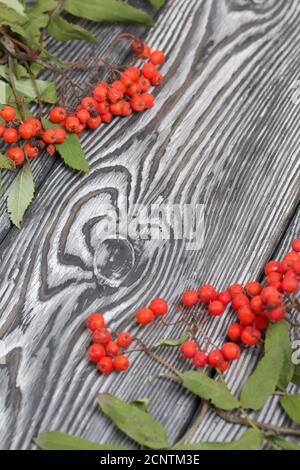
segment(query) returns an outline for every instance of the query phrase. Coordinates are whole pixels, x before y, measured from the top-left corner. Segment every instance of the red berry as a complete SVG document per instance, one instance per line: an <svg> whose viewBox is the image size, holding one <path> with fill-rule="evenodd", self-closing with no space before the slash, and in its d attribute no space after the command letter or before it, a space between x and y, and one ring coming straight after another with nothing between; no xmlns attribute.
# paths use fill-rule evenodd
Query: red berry
<svg viewBox="0 0 300 470"><path fill-rule="evenodd" d="M259 330L258 329L251 326L246 326L243 330L241 334L241 339L244 344L250 346L254 345L260 340L261 336L261 334Z"/></svg>
<svg viewBox="0 0 300 470"><path fill-rule="evenodd" d="M123 111L123 103L120 101L116 103L111 103L110 106L110 113L112 113L114 115L122 115Z"/></svg>
<svg viewBox="0 0 300 470"><path fill-rule="evenodd" d="M279 270L279 263L277 261L271 260L273 261L268 262L265 267L265 274L267 275L271 273L272 272L278 272Z"/></svg>
<svg viewBox="0 0 300 470"><path fill-rule="evenodd" d="M161 86L163 84L164 80L164 76L159 72L157 72L151 79L151 84L154 86Z"/></svg>
<svg viewBox="0 0 300 470"><path fill-rule="evenodd" d="M283 320L285 318L286 310L284 306L278 306L268 311L267 314L269 319L274 322Z"/></svg>
<svg viewBox="0 0 300 470"><path fill-rule="evenodd" d="M98 103L96 99L92 97L86 97L82 99L81 104L83 108L90 112L93 111L97 111L97 109Z"/></svg>
<svg viewBox="0 0 300 470"><path fill-rule="evenodd" d="M37 147L30 145L32 144L26 143L28 144L25 144L24 148L26 155L30 158L34 158L38 157L39 153L39 149Z"/></svg>
<svg viewBox="0 0 300 470"><path fill-rule="evenodd" d="M141 94L141 90L138 84L137 83L133 83L130 87L127 88L126 93L128 96L132 98L136 96Z"/></svg>
<svg viewBox="0 0 300 470"><path fill-rule="evenodd" d="M155 76L157 72L156 68L153 64L148 62L149 63L145 63L142 68L142 74L147 78L150 80Z"/></svg>
<svg viewBox="0 0 300 470"><path fill-rule="evenodd" d="M101 358L98 363L98 367L99 371L103 374L109 374L114 370L114 366L113 361L110 357L106 356L105 356Z"/></svg>
<svg viewBox="0 0 300 470"><path fill-rule="evenodd" d="M232 301L232 306L234 309L234 310L238 311L242 306L249 305L250 301L248 297L244 294L239 294L235 295Z"/></svg>
<svg viewBox="0 0 300 470"><path fill-rule="evenodd" d="M300 251L300 238L295 239L293 240L291 245L293 250L294 251L299 253Z"/></svg>
<svg viewBox="0 0 300 470"><path fill-rule="evenodd" d="M144 103L144 107L145 109L149 109L153 107L154 105L155 99L153 95L149 93L142 93L140 96Z"/></svg>
<svg viewBox="0 0 300 470"><path fill-rule="evenodd" d="M88 110L84 109L82 109L76 112L76 116L79 120L81 123L85 123L89 120L91 116Z"/></svg>
<svg viewBox="0 0 300 470"><path fill-rule="evenodd" d="M15 119L16 115L16 111L13 107L9 106L5 106L1 109L0 114L0 116L7 122L13 121Z"/></svg>
<svg viewBox="0 0 300 470"><path fill-rule="evenodd" d="M203 352L201 351L197 351L193 357L192 359L193 365L197 368L202 368L206 366L208 360L207 355Z"/></svg>
<svg viewBox="0 0 300 470"><path fill-rule="evenodd" d="M19 137L18 132L13 128L8 128L7 130L6 128L3 134L3 138L5 142L6 143L8 144L17 142Z"/></svg>
<svg viewBox="0 0 300 470"><path fill-rule="evenodd" d="M235 297L238 294L240 294L244 292L244 287L242 285L238 284L234 284L230 286L228 290L230 295L231 295L231 298Z"/></svg>
<svg viewBox="0 0 300 470"><path fill-rule="evenodd" d="M219 367L224 361L224 357L221 350L212 350L208 355L208 363L211 367L215 368L219 368Z"/></svg>
<svg viewBox="0 0 300 470"><path fill-rule="evenodd" d="M99 102L98 107L98 111L100 115L108 113L110 108L109 109L109 105L108 101L101 101L103 102Z"/></svg>
<svg viewBox="0 0 300 470"><path fill-rule="evenodd" d="M248 295L253 296L251 297L259 295L261 293L262 287L260 283L258 282L249 282L245 287L245 289Z"/></svg>
<svg viewBox="0 0 300 470"><path fill-rule="evenodd" d="M118 90L118 91L122 93L122 95L124 95L126 91L126 87L125 86L121 81L122 80L116 80L112 83L111 87Z"/></svg>
<svg viewBox="0 0 300 470"><path fill-rule="evenodd" d="M123 97L123 93L119 91L120 90L114 88L110 88L108 91L108 101L110 101L112 103L116 103L122 99Z"/></svg>
<svg viewBox="0 0 300 470"><path fill-rule="evenodd" d="M49 129L45 131L44 131L42 135L42 139L45 143L52 144L56 142L56 129Z"/></svg>
<svg viewBox="0 0 300 470"><path fill-rule="evenodd" d="M21 165L24 163L25 157L23 150L19 147L13 147L7 150L7 157L13 160L17 166Z"/></svg>
<svg viewBox="0 0 300 470"><path fill-rule="evenodd" d="M144 110L145 108L144 100L140 95L131 99L130 104L133 111L140 112Z"/></svg>
<svg viewBox="0 0 300 470"><path fill-rule="evenodd" d="M164 299L160 298L157 298L152 300L149 307L153 312L156 316L160 316L165 315L168 311L168 305L166 301Z"/></svg>
<svg viewBox="0 0 300 470"><path fill-rule="evenodd" d="M106 346L106 355L109 356L115 356L119 354L120 349L118 343L113 341L110 341Z"/></svg>
<svg viewBox="0 0 300 470"><path fill-rule="evenodd" d="M182 295L182 302L184 306L190 307L195 305L198 304L199 300L199 299L197 291L184 291Z"/></svg>
<svg viewBox="0 0 300 470"><path fill-rule="evenodd" d="M269 322L268 318L264 315L258 315L253 323L253 326L258 329L261 330L266 330L268 326Z"/></svg>
<svg viewBox="0 0 300 470"><path fill-rule="evenodd" d="M246 326L251 324L255 321L256 315L251 309L249 305L244 305L238 310L237 315L238 318L242 325Z"/></svg>
<svg viewBox="0 0 300 470"><path fill-rule="evenodd" d="M284 261L288 264L289 268L293 263L299 259L299 254L297 252L293 251L288 253L287 253L284 258Z"/></svg>
<svg viewBox="0 0 300 470"><path fill-rule="evenodd" d="M124 76L125 76L129 78L133 81L137 81L138 80L140 76L140 71L138 67L132 66L133 67L128 67L124 72Z"/></svg>
<svg viewBox="0 0 300 470"><path fill-rule="evenodd" d="M54 142L59 143L63 143L66 137L66 131L64 129L60 128L56 128L55 131L56 141Z"/></svg>
<svg viewBox="0 0 300 470"><path fill-rule="evenodd" d="M110 333L107 329L103 328L101 328L94 331L92 337L92 341L97 344L107 345L110 341Z"/></svg>
<svg viewBox="0 0 300 470"><path fill-rule="evenodd" d="M143 53L144 49L144 44L141 40L137 39L134 39L131 44L131 48L133 53L134 54L138 56L139 56Z"/></svg>
<svg viewBox="0 0 300 470"><path fill-rule="evenodd" d="M198 294L199 298L202 302L207 303L216 300L217 296L217 294L214 287L212 285L208 284L206 285L204 285L199 289Z"/></svg>
<svg viewBox="0 0 300 470"><path fill-rule="evenodd" d="M54 107L50 112L50 120L55 123L60 123L64 121L67 117L67 113L65 109L62 107Z"/></svg>
<svg viewBox="0 0 300 470"><path fill-rule="evenodd" d="M122 112L121 113L122 116L128 116L132 114L132 109L130 103L127 101L120 101L121 107Z"/></svg>
<svg viewBox="0 0 300 470"><path fill-rule="evenodd" d="M229 343L225 343L222 348L222 352L224 357L227 361L230 361L238 359L240 357L241 351L240 347L236 344L231 342L227 342Z"/></svg>
<svg viewBox="0 0 300 470"><path fill-rule="evenodd" d="M298 280L292 277L285 277L282 282L282 288L283 292L289 293L293 293L297 291L299 287L299 283Z"/></svg>
<svg viewBox="0 0 300 470"><path fill-rule="evenodd" d="M129 359L124 355L119 355L115 357L114 362L114 366L115 370L120 371L118 372L126 371L129 367L130 366Z"/></svg>
<svg viewBox="0 0 300 470"><path fill-rule="evenodd" d="M88 352L88 357L90 361L95 362L99 362L100 359L105 356L105 349L102 345L98 344L93 344L89 347Z"/></svg>
<svg viewBox="0 0 300 470"><path fill-rule="evenodd" d="M217 300L210 302L208 307L208 311L211 315L215 316L219 316L223 314L224 312L224 304L221 302Z"/></svg>
<svg viewBox="0 0 300 470"><path fill-rule="evenodd" d="M123 74L120 78L121 83L124 85L125 89L126 89L132 85L134 81L129 77Z"/></svg>
<svg viewBox="0 0 300 470"><path fill-rule="evenodd" d="M229 327L227 331L227 336L233 341L238 341L240 338L243 328L239 323L232 323Z"/></svg>
<svg viewBox="0 0 300 470"><path fill-rule="evenodd" d="M107 124L111 122L113 116L112 113L108 112L109 113L106 113L102 115L101 116L102 122L107 123Z"/></svg>
<svg viewBox="0 0 300 470"><path fill-rule="evenodd" d="M90 315L89 315L86 320L86 324L87 328L91 331L95 331L95 330L104 328L105 326L105 321L103 315L100 313L94 313Z"/></svg>
<svg viewBox="0 0 300 470"><path fill-rule="evenodd" d="M218 366L218 370L223 373L227 370L229 366L229 362L228 361L224 361Z"/></svg>
<svg viewBox="0 0 300 470"><path fill-rule="evenodd" d="M136 315L136 320L141 324L147 324L151 323L154 319L155 318L154 314L152 310L148 308L143 308L139 310Z"/></svg>
<svg viewBox="0 0 300 470"><path fill-rule="evenodd" d="M263 303L262 298L259 294L258 296L253 297L250 302L251 309L257 314L262 312L263 308Z"/></svg>
<svg viewBox="0 0 300 470"><path fill-rule="evenodd" d="M146 78L142 76L142 77L139 78L137 84L141 92L147 92L151 86L151 85L150 81Z"/></svg>
<svg viewBox="0 0 300 470"><path fill-rule="evenodd" d="M107 100L108 92L108 87L104 85L98 85L93 91L93 95L94 99L98 102L106 101Z"/></svg>
<svg viewBox="0 0 300 470"><path fill-rule="evenodd" d="M275 287L270 286L263 288L261 295L262 300L265 304L272 305L277 305L281 303L283 298L283 297L280 293Z"/></svg>
<svg viewBox="0 0 300 470"><path fill-rule="evenodd" d="M162 51L158 50L156 50L152 52L150 56L150 61L155 65L163 64L165 61L165 55Z"/></svg>
<svg viewBox="0 0 300 470"><path fill-rule="evenodd" d="M100 115L96 116L98 117L91 117L87 122L87 126L91 129L97 129L100 125L102 121Z"/></svg>
<svg viewBox="0 0 300 470"><path fill-rule="evenodd" d="M266 282L268 286L272 286L276 288L276 289L280 289L281 288L282 274L279 272L271 272L266 278Z"/></svg>
<svg viewBox="0 0 300 470"><path fill-rule="evenodd" d="M0 136L1 138L5 130L6 129L4 125L0 123Z"/></svg>
<svg viewBox="0 0 300 470"><path fill-rule="evenodd" d="M196 353L198 349L197 344L193 341L188 341L184 343L183 343L180 348L181 354L186 358L193 358Z"/></svg>
<svg viewBox="0 0 300 470"><path fill-rule="evenodd" d="M53 155L55 154L56 150L56 149L55 145L51 144L50 143L47 147L47 149L46 149L48 154Z"/></svg>
<svg viewBox="0 0 300 470"><path fill-rule="evenodd" d="M32 124L25 122L20 125L18 129L19 133L20 134L22 138L26 140L31 138L34 134L35 132L33 127Z"/></svg>
<svg viewBox="0 0 300 470"><path fill-rule="evenodd" d="M300 273L300 260L295 261L292 265L292 268L293 272L299 275Z"/></svg>
<svg viewBox="0 0 300 470"><path fill-rule="evenodd" d="M144 46L142 54L139 56L143 59L145 59L150 58L151 52L151 50L149 46L150 45L144 44Z"/></svg>
<svg viewBox="0 0 300 470"><path fill-rule="evenodd" d="M78 118L74 116L71 116L67 118L65 122L65 126L68 132L72 133L76 133L79 131L80 127L80 122Z"/></svg>
<svg viewBox="0 0 300 470"><path fill-rule="evenodd" d="M122 332L118 334L117 338L117 342L120 347L128 347L132 342L132 336L127 332Z"/></svg>
<svg viewBox="0 0 300 470"><path fill-rule="evenodd" d="M224 291L220 293L219 293L217 297L217 301L218 300L223 303L224 306L228 305L231 301L231 296L228 291Z"/></svg>
<svg viewBox="0 0 300 470"><path fill-rule="evenodd" d="M34 135L40 134L42 131L43 130L41 121L32 117L27 120L27 123L30 123L32 126L34 130Z"/></svg>

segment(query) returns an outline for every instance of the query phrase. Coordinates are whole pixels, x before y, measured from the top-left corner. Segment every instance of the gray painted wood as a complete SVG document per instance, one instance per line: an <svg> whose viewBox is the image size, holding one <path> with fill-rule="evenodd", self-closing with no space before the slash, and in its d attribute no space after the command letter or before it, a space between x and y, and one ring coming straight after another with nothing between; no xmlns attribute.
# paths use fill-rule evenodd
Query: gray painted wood
<svg viewBox="0 0 300 470"><path fill-rule="evenodd" d="M46 177L41 176L37 196L20 232L5 222L1 246L0 335L7 347L6 364L0 365L0 447L5 448L31 448L31 438L44 429L66 431L101 442L122 442L132 446L97 409L96 392L110 391L125 399L150 396L150 412L166 426L171 442L181 437L197 412L200 403L175 385L159 377L162 367L143 355L136 355L132 369L125 375L101 377L86 360L85 353L89 340L82 323L88 312L102 310L113 329L117 329L130 320L134 332L134 312L157 294L176 302L181 291L211 280L219 288L225 288L232 282L243 282L261 274L263 265L270 257L283 236L298 205L299 197L299 108L292 103L292 85L298 77L300 4L297 0L267 0L263 2L240 0L173 0L159 13L156 29L123 27L141 33L152 47L165 49L168 62L162 67L167 81L157 93L156 107L144 114L125 120L117 120L107 127L82 139L92 170L85 176L67 171L59 162L48 168ZM196 252L186 251L184 241L171 241L158 246L146 241L133 244L135 264L125 245L117 242L111 244L115 253L115 273L122 274L117 287L99 277L99 269L104 273L103 243L97 234L103 215L102 204L107 203L113 208L123 205L125 194L130 210L137 203L204 203L206 219L204 249ZM194 435L194 441L233 438L240 432L237 426L227 426L214 416L209 416ZM227 376L236 389L254 366L258 356L255 352L245 355L239 370L234 366ZM232 315L224 315L218 323L211 321L204 325L206 333L216 341L221 341ZM182 328L177 326L163 333L150 326L141 334L149 345L161 335L179 335ZM80 57L82 53L79 43L70 50L62 45L57 51L68 57ZM112 27L92 26L105 45ZM173 350L167 356L180 370L188 366ZM274 411L274 421L283 419ZM37 162L37 173L43 174Z"/></svg>

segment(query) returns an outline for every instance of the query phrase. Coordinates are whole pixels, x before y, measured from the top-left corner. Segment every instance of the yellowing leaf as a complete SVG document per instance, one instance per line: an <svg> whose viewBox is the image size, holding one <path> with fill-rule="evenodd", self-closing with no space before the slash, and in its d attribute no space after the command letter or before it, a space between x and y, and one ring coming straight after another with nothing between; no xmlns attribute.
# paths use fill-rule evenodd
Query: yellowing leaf
<svg viewBox="0 0 300 470"><path fill-rule="evenodd" d="M226 451L237 450L256 450L260 448L263 439L263 435L260 431L253 429L249 429L242 435L240 439L230 442L207 442L191 444L183 444L174 448L177 450L222 450Z"/></svg>
<svg viewBox="0 0 300 470"><path fill-rule="evenodd" d="M7 202L8 213L13 224L20 228L21 223L25 212L28 207L33 199L34 191L34 182L32 173L31 168L27 161L20 170L10 189Z"/></svg>
<svg viewBox="0 0 300 470"><path fill-rule="evenodd" d="M7 157L1 154L0 155L0 168L3 169L7 169L11 171L15 171L16 170L16 166L14 161Z"/></svg>
<svg viewBox="0 0 300 470"><path fill-rule="evenodd" d="M206 375L202 373L194 371L189 371L185 373L179 375L183 383L183 386L196 395L206 400L210 400L216 407L226 410L230 410L235 409L240 407L240 403L231 393L225 384L212 379Z"/></svg>
<svg viewBox="0 0 300 470"><path fill-rule="evenodd" d="M168 448L168 441L166 431L160 423L152 418L149 414L140 407L135 404L125 402L112 395L104 393L98 395L98 399L101 409L107 416L111 418L115 425L124 433L132 439L140 444L152 449L159 449Z"/></svg>
<svg viewBox="0 0 300 470"><path fill-rule="evenodd" d="M41 449L46 450L127 450L126 448L118 445L108 444L98 444L94 442L83 439L76 436L61 432L53 431L47 431L40 433L38 437L33 440Z"/></svg>
<svg viewBox="0 0 300 470"><path fill-rule="evenodd" d="M87 2L80 0L67 0L64 4L64 8L67 12L79 17L99 22L133 22L142 23L152 27L154 23L153 19L144 11L133 7L122 1L114 0L90 0Z"/></svg>

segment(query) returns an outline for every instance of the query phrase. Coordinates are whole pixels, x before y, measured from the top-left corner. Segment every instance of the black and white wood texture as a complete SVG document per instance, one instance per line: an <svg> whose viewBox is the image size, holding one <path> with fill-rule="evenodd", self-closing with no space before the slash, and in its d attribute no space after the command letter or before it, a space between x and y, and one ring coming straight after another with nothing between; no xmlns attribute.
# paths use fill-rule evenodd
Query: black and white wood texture
<svg viewBox="0 0 300 470"><path fill-rule="evenodd" d="M132 355L134 365L128 374L101 377L85 357L89 339L82 322L89 312L103 311L111 327L117 329L129 322L135 332L134 312L157 294L175 302L182 290L212 281L219 288L226 288L231 282L242 282L261 276L264 263L277 251L287 247L292 234L299 236L299 169L299 107L292 100L294 82L299 78L300 1L296 0L171 0L158 12L156 27L87 25L100 39L99 55L114 34L120 30L136 32L152 46L167 51L167 61L162 70L166 77L164 86L156 92L156 106L144 114L114 121L108 126L83 137L83 145L92 170L85 175L69 171L58 161L40 160L35 162L34 169L37 180L37 193L20 232L10 225L1 202L0 337L6 344L6 356L0 365L0 449L28 449L33 447L32 440L40 431L53 429L72 433L100 442L118 442L134 447L98 410L96 396L98 392L108 391L128 400L149 396L151 414L166 426L171 443L182 437L197 416L200 403L177 385L159 377L164 368L145 355ZM98 236L103 217L103 203L113 208L121 207L125 200L131 210L134 204L173 203L205 204L205 244L201 251L187 251L183 242L172 241L159 245L146 241L133 244L131 249L122 241L103 242ZM210 412L193 433L192 440L231 440L243 432L239 426L227 424ZM227 375L228 384L237 390L258 362L257 352L244 354ZM91 54L81 42L68 47L52 42L51 49L69 60ZM222 341L232 315L225 315L218 321L205 323L205 330L215 341ZM278 424L287 420L273 400L261 413L262 418ZM143 335L149 345L160 335L179 335L182 327L173 327L163 332L149 326ZM174 350L167 356L182 371L187 366Z"/></svg>

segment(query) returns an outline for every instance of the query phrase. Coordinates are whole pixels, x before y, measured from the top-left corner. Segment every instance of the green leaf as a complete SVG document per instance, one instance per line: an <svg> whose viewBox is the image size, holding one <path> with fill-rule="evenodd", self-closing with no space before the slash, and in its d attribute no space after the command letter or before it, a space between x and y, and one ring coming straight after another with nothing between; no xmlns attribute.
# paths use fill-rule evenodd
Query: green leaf
<svg viewBox="0 0 300 470"><path fill-rule="evenodd" d="M265 355L258 364L256 368L243 387L241 394L241 402L245 408L249 408L254 410L258 410L262 408L270 395L274 392L278 384L284 385L291 375L291 365L287 362L287 369L284 370L288 347L287 343L285 322L278 322L270 325L266 333L265 348Z"/></svg>
<svg viewBox="0 0 300 470"><path fill-rule="evenodd" d="M167 339L163 338L156 342L153 347L176 347L181 345L186 341L187 341L190 336L188 333L186 333L177 339Z"/></svg>
<svg viewBox="0 0 300 470"><path fill-rule="evenodd" d="M2 5L6 5L8 7L12 9L19 14L26 17L24 5L19 1L17 0L1 0L0 3L0 8L2 8Z"/></svg>
<svg viewBox="0 0 300 470"><path fill-rule="evenodd" d="M119 429L132 439L140 444L152 449L157 449L168 448L168 441L166 431L160 423L152 418L149 414L135 405L123 401L112 395L104 393L98 395L98 401L103 412L109 417L110 417Z"/></svg>
<svg viewBox="0 0 300 470"><path fill-rule="evenodd" d="M82 27L78 25L70 23L61 17L59 16L53 16L50 20L48 27L48 31L51 36L60 41L77 40L83 40L92 42L97 44L97 39L90 33Z"/></svg>
<svg viewBox="0 0 300 470"><path fill-rule="evenodd" d="M36 80L36 84L40 92L41 97L42 101L47 103L54 104L58 101L57 100L56 88L55 83L47 81L41 80ZM32 101L37 101L37 94L35 88L31 79L22 79L20 80L16 80L15 83L17 91L27 97Z"/></svg>
<svg viewBox="0 0 300 470"><path fill-rule="evenodd" d="M183 386L193 393L205 400L209 400L217 407L226 410L230 410L238 408L241 406L240 402L236 400L227 387L224 383L215 381L206 375L202 373L194 371L189 371L180 375L180 379L181 378L183 382Z"/></svg>
<svg viewBox="0 0 300 470"><path fill-rule="evenodd" d="M4 0L0 2L0 21L3 20L13 24L19 24L21 25L25 23L28 19L29 18L25 15L21 14L14 9L9 6L11 2L8 0L4 3Z"/></svg>
<svg viewBox="0 0 300 470"><path fill-rule="evenodd" d="M149 398L141 398L130 402L130 404L137 406L140 409L148 413Z"/></svg>
<svg viewBox="0 0 300 470"><path fill-rule="evenodd" d="M177 450L229 450L256 450L260 448L263 439L263 435L260 431L253 429L249 429L242 435L240 439L230 442L207 442L191 444L183 444L174 448Z"/></svg>
<svg viewBox="0 0 300 470"><path fill-rule="evenodd" d="M278 356L283 356L283 362L277 386L281 390L285 390L291 381L294 373L294 366L292 362L292 352L291 343L289 335L289 329L287 321L281 321L270 325L267 331L266 339L265 344L265 353L267 354L275 348L278 352Z"/></svg>
<svg viewBox="0 0 300 470"><path fill-rule="evenodd" d="M283 408L287 414L295 423L300 424L300 394L291 394L286 396L285 396L280 399L280 403Z"/></svg>
<svg viewBox="0 0 300 470"><path fill-rule="evenodd" d="M38 437L33 440L41 449L46 450L129 450L119 445L105 444L103 445L80 438L76 436L61 432L53 431L47 431L40 433Z"/></svg>
<svg viewBox="0 0 300 470"><path fill-rule="evenodd" d="M20 170L10 189L8 197L7 205L10 218L13 224L20 228L21 223L25 212L28 207L33 199L34 191L34 182L32 173L31 168L27 161Z"/></svg>
<svg viewBox="0 0 300 470"><path fill-rule="evenodd" d="M297 385L300 386L300 364L299 364L295 366L294 367L294 374L291 381L293 381L291 382Z"/></svg>
<svg viewBox="0 0 300 470"><path fill-rule="evenodd" d="M75 170L86 172L89 171L89 166L81 146L80 141L77 135L73 134L67 134L66 138L64 142L60 144L56 144L56 148L66 165ZM45 119L42 119L43 126L45 129L49 129L61 126L56 125Z"/></svg>
<svg viewBox="0 0 300 470"><path fill-rule="evenodd" d="M16 166L14 161L9 158L5 156L0 153L0 168L3 169L7 169L11 171L15 171L16 170Z"/></svg>
<svg viewBox="0 0 300 470"><path fill-rule="evenodd" d="M153 6L158 9L159 8L163 5L164 5L164 4L166 0L148 0L152 6Z"/></svg>
<svg viewBox="0 0 300 470"><path fill-rule="evenodd" d="M277 437L271 437L267 439L272 442L274 444L282 449L287 450L300 450L300 445L293 441L288 440Z"/></svg>
<svg viewBox="0 0 300 470"><path fill-rule="evenodd" d="M28 9L30 16L38 16L44 13L55 10L58 4L59 3L55 0L38 0L34 6L28 8Z"/></svg>
<svg viewBox="0 0 300 470"><path fill-rule="evenodd" d="M67 12L79 17L99 22L133 22L142 23L150 26L154 25L153 19L144 11L133 7L124 2L116 0L94 0L90 0L87 2L80 0L67 0L64 4L64 8Z"/></svg>

